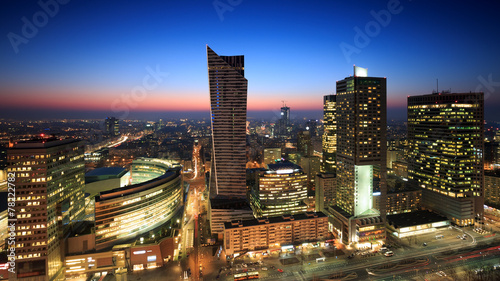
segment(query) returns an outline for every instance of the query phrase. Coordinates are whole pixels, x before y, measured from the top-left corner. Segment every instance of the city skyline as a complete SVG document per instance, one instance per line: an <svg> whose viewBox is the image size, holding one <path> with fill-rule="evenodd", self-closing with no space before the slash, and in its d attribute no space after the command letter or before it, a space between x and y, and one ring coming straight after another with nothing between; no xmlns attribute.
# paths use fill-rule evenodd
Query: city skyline
<svg viewBox="0 0 500 281"><path fill-rule="evenodd" d="M3 10L4 25L0 28L5 36L1 41L0 94L4 100L1 118L21 118L29 114L34 118L43 118L49 115L73 118L77 116L112 115L122 119L162 112L183 114L189 111L209 113L209 101L206 97L206 76L203 63L204 47L207 43L226 55L245 55L248 59L246 75L253 82L248 93L248 112L261 111L277 112L285 99L292 113L307 110L321 114L323 96L334 93L335 81L355 64L369 68L372 75L387 77L389 118L405 119L406 96L428 94L437 89L436 79L439 79L439 89L450 89L454 92L485 91L485 119L499 120L494 108L500 104L498 96L500 73L496 67L500 62L499 57L493 55L500 45L500 40L494 34L494 3L474 6L456 3L451 11L446 3L426 3L403 1L348 3L335 3L316 1L310 4L295 2L285 6L276 2L215 1L203 3L177 2L137 4L123 3L117 10L115 3L60 3L47 1L58 5L20 5L12 2L6 3ZM421 21L422 15L432 20ZM452 30L460 30L460 34L453 34ZM466 13L468 21L461 20Z"/></svg>

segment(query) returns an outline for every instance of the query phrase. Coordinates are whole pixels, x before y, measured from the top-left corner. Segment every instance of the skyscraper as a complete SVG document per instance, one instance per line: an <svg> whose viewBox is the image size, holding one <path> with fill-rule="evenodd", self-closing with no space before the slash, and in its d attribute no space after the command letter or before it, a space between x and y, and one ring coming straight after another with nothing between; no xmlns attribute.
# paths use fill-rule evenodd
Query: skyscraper
<svg viewBox="0 0 500 281"><path fill-rule="evenodd" d="M279 131L279 135L282 136L288 136L288 129L290 125L290 107L288 107L285 105L284 104L282 108L281 106L281 113L279 123L279 127L278 125Z"/></svg>
<svg viewBox="0 0 500 281"><path fill-rule="evenodd" d="M311 137L314 138L318 135L318 133L317 120L311 119L306 122L306 127L305 129L310 132Z"/></svg>
<svg viewBox="0 0 500 281"><path fill-rule="evenodd" d="M211 171L211 176L213 180L214 186L210 186L210 191L211 197L220 196L246 198L246 121L247 99L247 80L244 76L244 56L218 56L211 48L207 46L207 50L209 85L210 96L213 154L213 168Z"/></svg>
<svg viewBox="0 0 500 281"><path fill-rule="evenodd" d="M373 209L372 198L374 189L381 190L381 199L385 203L386 186L386 78L368 77L367 70L354 66L354 75L337 82L336 110L337 122L337 179L336 204L332 209L336 222L334 226L343 243L364 243L372 241L385 239L384 225L385 215L385 204L381 204L381 210ZM374 169L379 169L380 179L374 179Z"/></svg>
<svg viewBox="0 0 500 281"><path fill-rule="evenodd" d="M312 140L311 139L310 131L300 131L297 135L297 149L301 156L312 156L313 154Z"/></svg>
<svg viewBox="0 0 500 281"><path fill-rule="evenodd" d="M60 280L64 275L63 269L64 237L69 233L71 225L76 221L81 220L84 215L84 145L83 141L72 139L61 140L53 138L29 141L17 143L8 150L8 173L15 173L15 187L16 200L15 213L17 220L15 224L17 234L16 239L16 274L11 274L9 280Z"/></svg>
<svg viewBox="0 0 500 281"><path fill-rule="evenodd" d="M114 117L107 117L105 120L105 129L107 134L112 137L117 136L120 134L119 127L119 119L118 119Z"/></svg>
<svg viewBox="0 0 500 281"><path fill-rule="evenodd" d="M337 133L336 110L336 95L325 95L324 98L324 131L322 140L323 156L323 171L327 173L336 173L336 159L335 157L337 149Z"/></svg>
<svg viewBox="0 0 500 281"><path fill-rule="evenodd" d="M410 182L422 189L422 205L427 208L446 216L454 223L461 226L474 224L474 219L481 219L483 212L483 180L484 176L483 167L484 131L484 98L483 93L437 93L426 95L408 97L408 130L409 152L408 175Z"/></svg>

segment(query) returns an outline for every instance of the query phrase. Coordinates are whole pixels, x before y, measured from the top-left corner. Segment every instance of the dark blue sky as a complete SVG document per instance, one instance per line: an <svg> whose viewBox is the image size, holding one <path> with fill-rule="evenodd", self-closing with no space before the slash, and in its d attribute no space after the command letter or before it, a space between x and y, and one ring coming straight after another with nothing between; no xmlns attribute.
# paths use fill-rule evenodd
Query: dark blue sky
<svg viewBox="0 0 500 281"><path fill-rule="evenodd" d="M457 92L480 90L486 92L486 119L500 120L500 97L500 26L498 15L500 6L492 1L266 1L235 0L135 1L133 5L127 1L70 1L66 4L43 0L42 3L50 3L48 13L35 1L3 1L1 10L0 69L1 117L24 115L30 110L33 118L42 118L47 111L92 111L92 117L99 112L133 118L135 111L178 111L209 110L205 44L221 55L245 55L245 75L249 81L248 110L277 110L284 99L293 110L321 110L322 96L335 92L335 81L351 75L353 64L368 68L370 76L388 77L388 104L394 114L403 115L407 96L431 93L436 87L436 78L439 78L439 87ZM141 85L152 69L160 72L157 82L139 97L131 98L132 90ZM376 14L382 18L378 23ZM29 28L32 23L36 31Z"/></svg>

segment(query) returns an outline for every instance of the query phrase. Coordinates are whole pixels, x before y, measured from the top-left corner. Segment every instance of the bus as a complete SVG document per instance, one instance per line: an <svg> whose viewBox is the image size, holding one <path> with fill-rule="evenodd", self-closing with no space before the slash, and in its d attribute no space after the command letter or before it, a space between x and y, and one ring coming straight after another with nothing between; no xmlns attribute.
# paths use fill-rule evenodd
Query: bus
<svg viewBox="0 0 500 281"><path fill-rule="evenodd" d="M248 278L247 273L237 273L239 274L234 274L234 281L236 281L247 280Z"/></svg>
<svg viewBox="0 0 500 281"><path fill-rule="evenodd" d="M234 281L239 281L253 279L259 279L259 273L256 271L252 271L254 272L249 272L234 274Z"/></svg>
<svg viewBox="0 0 500 281"><path fill-rule="evenodd" d="M252 271L254 272L249 272L247 273L248 279L258 279L259 277L259 273L256 271Z"/></svg>

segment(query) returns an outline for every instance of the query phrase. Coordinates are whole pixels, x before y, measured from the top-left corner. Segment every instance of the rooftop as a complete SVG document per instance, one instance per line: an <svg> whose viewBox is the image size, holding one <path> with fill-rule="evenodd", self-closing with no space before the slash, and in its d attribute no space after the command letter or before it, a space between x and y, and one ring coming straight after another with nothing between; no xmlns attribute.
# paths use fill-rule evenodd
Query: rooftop
<svg viewBox="0 0 500 281"><path fill-rule="evenodd" d="M164 174L156 178L143 182L113 189L100 192L99 195L95 199L96 202L112 199L127 195L133 194L149 189L153 188L159 185L168 181L172 180L180 175L180 170L176 169L168 171Z"/></svg>
<svg viewBox="0 0 500 281"><path fill-rule="evenodd" d="M80 141L82 140L70 138L64 139L60 139L55 137L51 137L49 138L36 138L29 140L16 142L11 149L27 149L46 148L53 147L66 144L75 143Z"/></svg>
<svg viewBox="0 0 500 281"><path fill-rule="evenodd" d="M387 215L387 219L388 223L396 228L408 227L444 221L449 221L446 217L440 215L426 210L413 211L415 212L406 213L391 215Z"/></svg>
<svg viewBox="0 0 500 281"><path fill-rule="evenodd" d="M277 171L292 170L302 169L301 167L291 162L287 161L282 161L284 162L278 162L275 164L268 164L268 170L271 171Z"/></svg>
<svg viewBox="0 0 500 281"><path fill-rule="evenodd" d="M316 218L325 218L327 217L324 213L320 212L305 212L305 213L290 215L286 215L271 217L266 217L258 218L247 220L233 221L224 223L224 228L227 229L252 226L264 224L270 224L288 222L293 221L297 221Z"/></svg>
<svg viewBox="0 0 500 281"><path fill-rule="evenodd" d="M500 170L496 170L492 171L485 171L485 176L494 177L500 177Z"/></svg>
<svg viewBox="0 0 500 281"><path fill-rule="evenodd" d="M104 167L100 168L97 168L85 174L86 177L93 176L105 176L112 177L110 176L120 177L125 174L126 174L127 170L125 168L119 167Z"/></svg>
<svg viewBox="0 0 500 281"><path fill-rule="evenodd" d="M210 199L211 209L232 209L247 210L251 210L250 206L247 200L246 199L238 198L229 198L217 197L219 198L214 198Z"/></svg>

